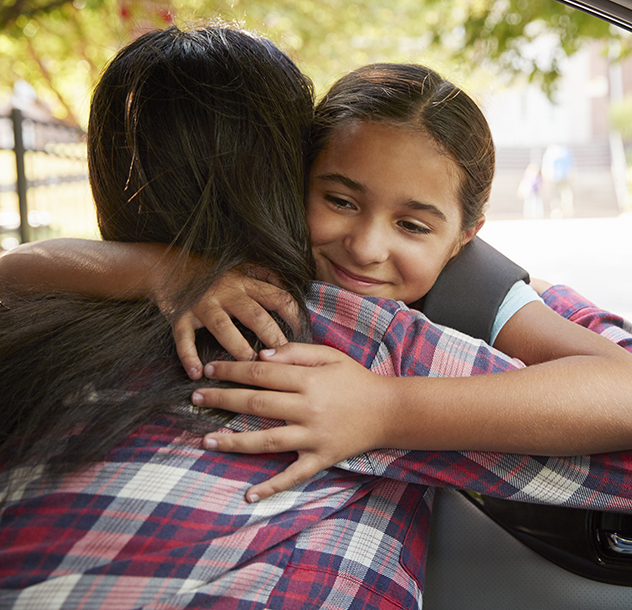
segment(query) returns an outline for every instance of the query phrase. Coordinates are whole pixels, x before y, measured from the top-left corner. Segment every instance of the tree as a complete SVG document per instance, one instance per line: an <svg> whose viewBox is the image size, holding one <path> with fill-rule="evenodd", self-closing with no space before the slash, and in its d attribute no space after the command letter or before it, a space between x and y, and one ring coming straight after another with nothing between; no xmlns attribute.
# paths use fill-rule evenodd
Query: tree
<svg viewBox="0 0 632 610"><path fill-rule="evenodd" d="M0 30L3 30L13 25L20 16L24 16L28 18L44 15L62 6L71 2L73 0L13 0L13 3L9 0L0 9Z"/></svg>
<svg viewBox="0 0 632 610"><path fill-rule="evenodd" d="M454 53L465 58L473 65L494 63L496 70L512 78L525 75L529 81L539 84L549 96L554 92L557 80L560 75L560 62L579 50L586 42L597 39L606 42L617 40L624 43L618 46L621 57L630 51L630 42L628 34L611 27L608 23L583 12L549 0L507 0L480 2L469 0L467 4L467 14ZM544 62L540 55L528 51L543 37L549 42L549 55Z"/></svg>
<svg viewBox="0 0 632 610"><path fill-rule="evenodd" d="M576 51L588 40L620 40L620 53L625 54L630 50L629 37L595 18L551 0L395 0L387 6L379 0L43 0L14 0L0 10L0 86L6 94L18 79L28 80L59 117L84 125L90 87L106 62L117 50L145 29L212 17L235 21L270 38L289 52L322 92L335 78L356 66L376 61L410 61L428 64L458 80L470 79L481 68L511 78L528 78L552 96L562 59ZM541 36L547 36L550 43L548 61L528 51Z"/></svg>
<svg viewBox="0 0 632 610"><path fill-rule="evenodd" d="M388 6L378 0L357 0L351 3L339 0L302 0L296 3L264 2L260 0L238 0L232 5L242 11L250 27L265 25L265 32L287 47L294 49L306 71L320 84L328 82L353 67L376 61L411 61L436 64L440 71L442 66L448 66L449 72L461 72L465 77L482 68L510 79L524 78L539 85L551 96L560 73L560 63L590 40L619 41L616 47L620 56L630 52L630 38L627 34L588 14L551 0L396 0ZM541 55L531 52L536 42L544 38L548 40L548 59L544 62Z"/></svg>
<svg viewBox="0 0 632 610"><path fill-rule="evenodd" d="M25 80L34 86L40 98L48 103L55 115L73 125L85 126L90 89L105 64L117 50L144 29L163 27L171 21L171 16L162 3L152 1L128 2L108 0L15 0L14 5L3 7L0 17L5 26L0 36L0 94L9 95L16 81Z"/></svg>

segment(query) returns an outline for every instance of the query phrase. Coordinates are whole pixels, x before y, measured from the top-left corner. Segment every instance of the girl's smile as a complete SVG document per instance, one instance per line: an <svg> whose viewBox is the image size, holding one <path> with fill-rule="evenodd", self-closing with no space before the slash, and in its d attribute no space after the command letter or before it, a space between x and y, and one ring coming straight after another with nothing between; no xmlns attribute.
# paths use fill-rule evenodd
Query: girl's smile
<svg viewBox="0 0 632 610"><path fill-rule="evenodd" d="M317 158L311 171L307 210L318 278L366 296L381 296L412 303L427 293L446 264L476 233L479 227L462 232L458 197L461 175L460 169L439 147L431 137L422 131L383 122L356 120L334 130L328 144Z"/></svg>
<svg viewBox="0 0 632 610"><path fill-rule="evenodd" d="M330 260L329 263L334 273L338 276L340 281L350 284L355 282L358 286L358 290L363 288L369 289L375 286L380 286L385 284L387 282L377 279L352 273L348 270Z"/></svg>

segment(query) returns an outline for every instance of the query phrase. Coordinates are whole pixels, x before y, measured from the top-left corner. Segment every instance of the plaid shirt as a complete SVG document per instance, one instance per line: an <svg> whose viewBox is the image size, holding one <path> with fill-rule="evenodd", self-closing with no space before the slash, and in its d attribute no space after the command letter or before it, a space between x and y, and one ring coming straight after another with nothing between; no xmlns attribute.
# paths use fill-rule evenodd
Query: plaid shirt
<svg viewBox="0 0 632 610"><path fill-rule="evenodd" d="M224 454L202 451L199 439L174 429L166 417L141 427L102 462L54 483L31 472L27 483L14 487L0 518L0 608L32 609L77 608L92 610L211 608L218 609L383 609L420 608L433 485L448 485L513 499L632 512L632 452L565 458L553 458L469 452L374 451L346 461L291 490L255 504L244 502L245 489L285 469L293 456ZM462 376L502 371L523 366L480 342L431 323L422 315L385 299L364 299L325 284L314 284L310 304L316 341L344 350L373 371L393 375ZM568 289L556 288L544 295L547 303L562 314L631 348L632 333L623 321L598 310ZM238 415L225 431L266 428L280 422Z"/></svg>

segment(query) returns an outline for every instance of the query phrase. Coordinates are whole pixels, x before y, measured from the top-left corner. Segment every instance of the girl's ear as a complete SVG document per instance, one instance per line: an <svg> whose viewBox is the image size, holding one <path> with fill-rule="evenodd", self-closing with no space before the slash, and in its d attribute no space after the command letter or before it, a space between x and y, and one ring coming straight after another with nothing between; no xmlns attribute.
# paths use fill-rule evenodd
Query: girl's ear
<svg viewBox="0 0 632 610"><path fill-rule="evenodd" d="M486 220L484 215L477 223L475 226L462 232L461 248L468 243L473 239L483 226Z"/></svg>

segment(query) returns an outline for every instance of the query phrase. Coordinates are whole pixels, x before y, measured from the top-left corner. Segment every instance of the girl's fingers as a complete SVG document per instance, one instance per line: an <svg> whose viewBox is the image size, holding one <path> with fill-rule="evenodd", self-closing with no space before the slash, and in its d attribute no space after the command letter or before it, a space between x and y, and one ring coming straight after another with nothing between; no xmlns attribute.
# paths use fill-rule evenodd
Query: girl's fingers
<svg viewBox="0 0 632 610"><path fill-rule="evenodd" d="M289 394L259 390L254 390L237 388L233 389L201 388L195 391L192 396L192 403L197 406L222 409L237 413L252 414L268 418L282 420L291 420L293 416L300 415L300 397L296 394Z"/></svg>
<svg viewBox="0 0 632 610"><path fill-rule="evenodd" d="M250 360L257 356L248 342L233 322L229 314L219 308L215 308L211 310L207 309L204 313L197 315L200 321L216 339L223 348L236 359L242 361Z"/></svg>
<svg viewBox="0 0 632 610"><path fill-rule="evenodd" d="M288 490L304 482L313 476L321 470L316 457L311 454L305 454L301 456L281 473L264 482L251 487L246 493L246 500L249 502L256 502L267 498L277 493Z"/></svg>
<svg viewBox="0 0 632 610"><path fill-rule="evenodd" d="M204 448L210 451L245 453L251 454L280 453L296 450L304 444L303 432L296 426L290 425L276 427L265 430L230 434L212 433L206 435L203 440Z"/></svg>
<svg viewBox="0 0 632 610"><path fill-rule="evenodd" d="M266 346L273 347L285 344L288 340L277 323L267 310L279 311L282 316L288 315L289 321L298 321L298 306L286 292L274 286L248 279L249 290L233 292L221 298L216 295L213 299L201 301L194 309L195 314L200 321L229 353L238 360L247 360L255 358L255 352L231 319L236 318L245 326L254 332ZM261 284L261 287L251 287L253 283Z"/></svg>
<svg viewBox="0 0 632 610"><path fill-rule="evenodd" d="M221 361L216 361L205 365L204 370L205 375L210 378L226 381L230 381L244 385L258 387L279 392L300 392L304 384L306 372L304 368L290 365L256 361L241 362ZM212 389L213 392L228 392L233 390ZM276 394L277 397L283 394Z"/></svg>
<svg viewBox="0 0 632 610"><path fill-rule="evenodd" d="M176 346L176 350L179 358L189 377L194 380L200 379L203 374L203 367L198 355L195 342L195 328L188 317L183 317L172 324L172 330Z"/></svg>
<svg viewBox="0 0 632 610"><path fill-rule="evenodd" d="M244 297L244 299L231 308L228 312L256 334L263 343L269 347L274 347L281 346L289 341L277 323L268 312L265 308L255 301Z"/></svg>
<svg viewBox="0 0 632 610"><path fill-rule="evenodd" d="M288 292L272 284L262 281L256 280L252 280L252 284L249 284L246 291L248 295L265 309L269 311L275 311L291 326L295 333L300 332L300 321L299 308L296 302Z"/></svg>
<svg viewBox="0 0 632 610"><path fill-rule="evenodd" d="M336 349L325 346L299 343L289 343L272 350L262 350L259 355L262 360L281 364L305 366L306 367L316 367L340 361L342 353Z"/></svg>

